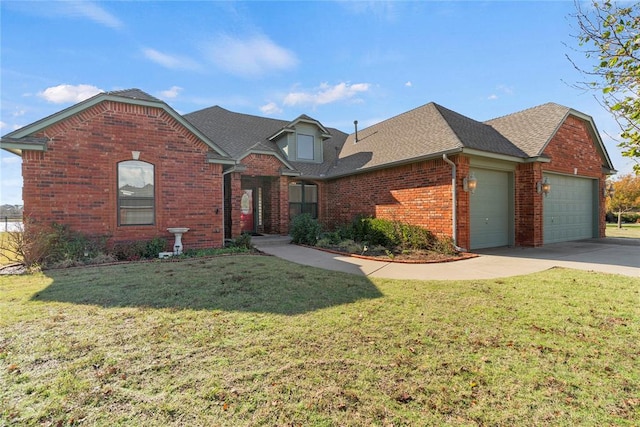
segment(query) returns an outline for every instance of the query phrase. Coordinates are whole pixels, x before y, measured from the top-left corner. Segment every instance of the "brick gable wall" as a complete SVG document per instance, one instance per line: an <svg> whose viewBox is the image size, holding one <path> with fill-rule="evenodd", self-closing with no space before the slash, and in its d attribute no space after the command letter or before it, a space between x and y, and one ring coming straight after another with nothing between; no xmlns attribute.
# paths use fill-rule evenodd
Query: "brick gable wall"
<svg viewBox="0 0 640 427"><path fill-rule="evenodd" d="M189 227L190 231L183 236L184 248L218 247L223 245L222 214L222 166L206 163L207 146L181 125L163 109L106 101L42 130L37 136L50 138L46 152L24 152L23 161L25 215L45 224L53 222L68 225L71 229L92 235L108 236L111 241L147 240L156 237L165 237L172 245L174 236L166 231L167 227ZM140 160L153 164L155 169L156 224L149 226L117 226L117 166L119 162L132 159L132 151L140 151Z"/></svg>

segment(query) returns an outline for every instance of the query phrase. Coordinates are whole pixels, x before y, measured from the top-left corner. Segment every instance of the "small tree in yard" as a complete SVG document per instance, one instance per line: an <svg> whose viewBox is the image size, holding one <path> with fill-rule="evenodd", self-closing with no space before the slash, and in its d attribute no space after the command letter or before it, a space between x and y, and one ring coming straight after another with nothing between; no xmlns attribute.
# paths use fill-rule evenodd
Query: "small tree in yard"
<svg viewBox="0 0 640 427"><path fill-rule="evenodd" d="M634 167L636 173L640 174L640 109L640 3L616 2L606 0L602 2L592 1L590 5L584 7L576 0L577 12L575 16L579 29L578 40L581 46L589 49L584 52L587 58L593 59L595 63L591 71L575 66L588 77L589 81L579 84L580 87L597 90L601 95L601 102L614 116L621 128L621 141L619 145L623 150L623 155L632 158L636 163Z"/></svg>
<svg viewBox="0 0 640 427"><path fill-rule="evenodd" d="M627 174L622 176L617 180L613 182L614 193L612 198L608 200L608 210L617 214L618 222L617 220L618 228L621 228L621 218L624 213L640 209L640 176L636 176L632 174Z"/></svg>

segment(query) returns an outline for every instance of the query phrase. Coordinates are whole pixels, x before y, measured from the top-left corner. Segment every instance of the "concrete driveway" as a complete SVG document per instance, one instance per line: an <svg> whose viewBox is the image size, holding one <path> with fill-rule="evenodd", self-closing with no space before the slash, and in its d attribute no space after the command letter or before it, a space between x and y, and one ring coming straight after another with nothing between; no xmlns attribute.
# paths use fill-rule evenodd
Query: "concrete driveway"
<svg viewBox="0 0 640 427"><path fill-rule="evenodd" d="M300 264L371 277L401 279L438 280L487 279L529 274L555 267L562 267L618 274L640 278L640 239L619 239L611 238L586 240L546 245L538 248L528 248L512 247L476 251L480 256L475 258L453 262L430 264L407 264L368 260L339 255L290 244L288 239L267 237L260 237L252 239L256 248L266 253Z"/></svg>

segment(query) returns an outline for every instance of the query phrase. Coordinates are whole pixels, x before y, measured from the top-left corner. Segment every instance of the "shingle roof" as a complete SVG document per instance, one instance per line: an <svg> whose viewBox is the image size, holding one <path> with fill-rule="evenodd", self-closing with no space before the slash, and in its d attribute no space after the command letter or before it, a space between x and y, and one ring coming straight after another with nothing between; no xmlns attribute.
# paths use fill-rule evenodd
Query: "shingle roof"
<svg viewBox="0 0 640 427"><path fill-rule="evenodd" d="M267 139L287 126L292 122L232 112L218 106L214 106L182 116L195 126L234 158L239 158L251 150L255 150L283 155L275 143ZM324 141L324 163L290 162L293 167L304 175L317 177L323 175L327 169L327 165L334 161L336 154L335 146L341 146L347 135L336 129L327 129L333 137ZM308 116L304 115L299 117L308 120L315 120Z"/></svg>
<svg viewBox="0 0 640 427"><path fill-rule="evenodd" d="M115 91L110 91L105 93L107 94L130 99L147 101L164 103L161 99L156 98L141 90L136 88L123 90Z"/></svg>
<svg viewBox="0 0 640 427"><path fill-rule="evenodd" d="M535 157L540 155L548 143L571 110L570 108L553 103L548 103L508 115L484 122L492 127L517 146L529 157Z"/></svg>
<svg viewBox="0 0 640 427"><path fill-rule="evenodd" d="M397 163L467 148L519 157L524 157L525 153L490 126L474 120L434 103L430 103L384 121L358 132L358 142L355 141L355 134L350 134L340 154L338 165L333 168L331 174L335 175Z"/></svg>
<svg viewBox="0 0 640 427"><path fill-rule="evenodd" d="M238 158L250 149L256 149L277 152L277 148L275 144L267 140L267 137L273 134L288 124L286 121L232 112L218 106L213 106L182 116L195 126L234 158Z"/></svg>

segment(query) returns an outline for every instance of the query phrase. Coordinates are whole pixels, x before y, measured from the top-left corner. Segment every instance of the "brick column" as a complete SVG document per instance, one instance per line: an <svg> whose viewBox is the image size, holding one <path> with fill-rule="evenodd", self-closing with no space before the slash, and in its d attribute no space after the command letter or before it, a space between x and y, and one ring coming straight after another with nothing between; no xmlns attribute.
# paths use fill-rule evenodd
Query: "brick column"
<svg viewBox="0 0 640 427"><path fill-rule="evenodd" d="M515 246L540 246L543 244L544 220L543 216L544 202L544 196L537 193L537 183L543 179L542 163L526 163L518 165L515 174Z"/></svg>
<svg viewBox="0 0 640 427"><path fill-rule="evenodd" d="M469 175L470 163L470 158L458 155L453 160L456 164L457 171L456 172L457 215L457 245L463 248L470 249L470 193L464 191L463 186L463 179Z"/></svg>
<svg viewBox="0 0 640 427"><path fill-rule="evenodd" d="M279 203L279 226L276 232L282 235L285 235L289 233L289 199L288 192L289 182L289 178L285 176L280 176L278 181Z"/></svg>
<svg viewBox="0 0 640 427"><path fill-rule="evenodd" d="M240 173L235 172L231 174L231 195L230 199L231 203L230 209L231 213L231 237L234 238L241 235L241 224L240 220L241 216L241 200L242 196L241 177Z"/></svg>

